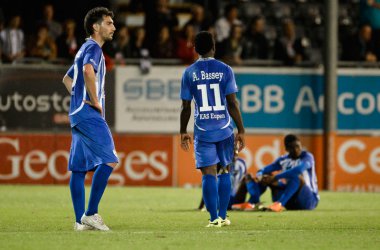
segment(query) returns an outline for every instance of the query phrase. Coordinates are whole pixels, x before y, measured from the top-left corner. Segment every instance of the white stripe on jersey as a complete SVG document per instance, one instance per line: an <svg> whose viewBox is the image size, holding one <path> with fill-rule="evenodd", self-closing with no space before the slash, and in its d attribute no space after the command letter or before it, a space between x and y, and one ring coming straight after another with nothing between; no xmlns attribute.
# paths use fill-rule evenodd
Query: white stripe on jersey
<svg viewBox="0 0 380 250"><path fill-rule="evenodd" d="M226 125L219 129L224 129L230 125L231 119L229 113L228 116L229 119Z"/></svg>
<svg viewBox="0 0 380 250"><path fill-rule="evenodd" d="M206 130L200 127L195 123L197 122L194 123L197 128L202 131L206 131Z"/></svg>
<svg viewBox="0 0 380 250"><path fill-rule="evenodd" d="M105 74L106 70L105 65L105 59L102 53L102 79L100 88L101 92L99 98L100 104L103 108L103 101L105 98L104 90L105 80Z"/></svg>
<svg viewBox="0 0 380 250"><path fill-rule="evenodd" d="M74 75L75 83L76 83L77 78L78 74L78 69L77 64L74 64ZM82 101L81 105L74 111L70 114L68 115L73 115L77 113L82 109L84 105L84 101L83 101ZM86 88L84 83L83 98L83 100L85 100L86 96ZM73 84L73 88L75 85L75 84Z"/></svg>

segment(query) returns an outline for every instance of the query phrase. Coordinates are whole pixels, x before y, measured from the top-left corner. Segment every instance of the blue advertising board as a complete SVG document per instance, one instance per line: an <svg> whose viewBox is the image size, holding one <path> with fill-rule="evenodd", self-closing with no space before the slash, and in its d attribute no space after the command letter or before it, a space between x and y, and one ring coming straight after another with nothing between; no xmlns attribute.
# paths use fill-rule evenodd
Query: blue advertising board
<svg viewBox="0 0 380 250"><path fill-rule="evenodd" d="M293 70L281 71L260 69L260 71L255 70L238 70L235 75L239 90L238 96L245 126L250 130L261 129L273 130L290 129L314 131L323 130L324 88L323 73L319 70ZM380 71L366 70L340 70L338 78L337 112L338 130L353 131L374 131L380 129Z"/></svg>

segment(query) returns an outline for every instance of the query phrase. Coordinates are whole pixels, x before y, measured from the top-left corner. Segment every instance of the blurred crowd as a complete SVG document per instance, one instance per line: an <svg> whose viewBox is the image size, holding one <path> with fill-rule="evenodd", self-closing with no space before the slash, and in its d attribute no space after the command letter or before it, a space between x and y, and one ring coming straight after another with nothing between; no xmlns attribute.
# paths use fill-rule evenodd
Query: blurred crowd
<svg viewBox="0 0 380 250"><path fill-rule="evenodd" d="M189 64L198 58L193 48L193 40L196 33L202 30L208 30L216 36L216 57L231 65L243 65L249 62L260 61L279 62L284 65L298 65L309 62L314 63L321 63L324 38L323 17L323 1L313 0L292 0L222 1L177 1L161 0L147 1L131 0L124 4L114 6L116 31L113 41L105 44L103 50L108 62L120 64L126 63L129 59L152 58L181 60L185 64ZM24 34L23 21L32 22L17 14L3 17L6 10L0 10L0 54L2 63L32 62L34 60L63 63L70 63L84 41L83 32L78 32L78 27L83 25L72 19L57 21L54 16L55 8L53 4L45 4L41 10L42 20L35 20L35 31ZM349 61L361 61L376 62L380 56L380 0L339 0L339 59Z"/></svg>

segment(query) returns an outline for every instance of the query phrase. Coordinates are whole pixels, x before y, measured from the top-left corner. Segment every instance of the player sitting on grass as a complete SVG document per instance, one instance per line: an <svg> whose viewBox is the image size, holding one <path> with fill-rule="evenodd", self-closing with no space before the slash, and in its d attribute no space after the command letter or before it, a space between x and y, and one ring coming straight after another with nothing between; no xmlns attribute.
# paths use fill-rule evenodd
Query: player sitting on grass
<svg viewBox="0 0 380 250"><path fill-rule="evenodd" d="M302 150L301 142L297 136L290 134L284 138L285 147L288 154L280 157L273 163L265 167L257 172L256 177L253 178L248 174L245 179L246 183L246 189L251 196L248 203L233 204L232 208L238 210L245 210L245 208L260 202L260 197L265 191L267 187L270 187L272 194L272 199L274 203L266 208L271 211L279 212L285 209L290 210L312 210L318 205L319 199L317 181L315 170L315 164L313 155L309 152ZM244 185L242 185L242 189L237 192L244 192Z"/></svg>

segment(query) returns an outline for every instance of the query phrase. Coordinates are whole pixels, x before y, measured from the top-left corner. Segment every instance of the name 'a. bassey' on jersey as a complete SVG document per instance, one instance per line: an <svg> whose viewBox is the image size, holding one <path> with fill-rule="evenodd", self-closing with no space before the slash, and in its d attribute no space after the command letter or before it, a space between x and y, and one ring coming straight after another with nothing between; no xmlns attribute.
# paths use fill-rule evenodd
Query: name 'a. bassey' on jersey
<svg viewBox="0 0 380 250"><path fill-rule="evenodd" d="M238 91L234 76L231 67L213 58L201 58L185 70L182 80L180 97L184 100L194 100L195 104L195 116L194 136L200 140L210 142L220 141L232 135L233 131L233 127L230 116L228 112L227 105L226 96Z"/></svg>

